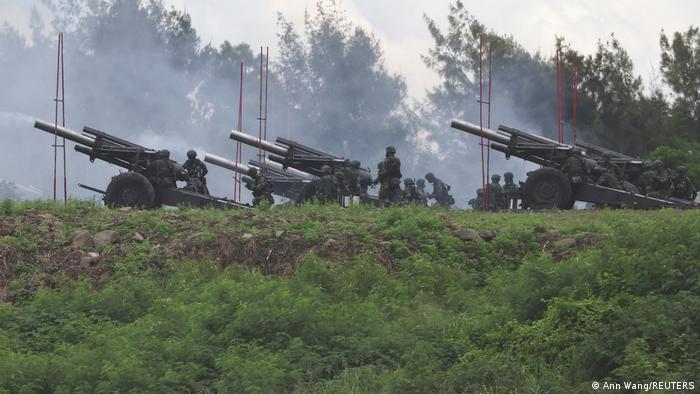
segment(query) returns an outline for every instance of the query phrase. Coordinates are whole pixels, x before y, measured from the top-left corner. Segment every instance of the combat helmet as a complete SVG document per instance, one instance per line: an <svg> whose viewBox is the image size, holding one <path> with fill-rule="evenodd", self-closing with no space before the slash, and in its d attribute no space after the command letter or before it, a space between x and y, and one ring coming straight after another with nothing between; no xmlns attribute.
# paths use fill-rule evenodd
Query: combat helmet
<svg viewBox="0 0 700 394"><path fill-rule="evenodd" d="M513 173L511 172L507 172L503 174L503 175L506 181L512 181L514 177Z"/></svg>
<svg viewBox="0 0 700 394"><path fill-rule="evenodd" d="M429 181L434 180L435 178L434 174L432 172L428 172L425 176L425 179Z"/></svg>
<svg viewBox="0 0 700 394"><path fill-rule="evenodd" d="M255 177L259 174L258 173L256 169L252 167L249 167L247 172L248 176Z"/></svg>
<svg viewBox="0 0 700 394"><path fill-rule="evenodd" d="M170 153L169 150L165 149L164 149L160 151L160 158L167 159L171 158L170 157Z"/></svg>
<svg viewBox="0 0 700 394"><path fill-rule="evenodd" d="M491 181L495 183L497 183L499 182L501 178L499 174L493 174L491 177Z"/></svg>
<svg viewBox="0 0 700 394"><path fill-rule="evenodd" d="M196 151L192 150L190 150L187 152L187 156L189 159L193 159L196 158L197 154Z"/></svg>
<svg viewBox="0 0 700 394"><path fill-rule="evenodd" d="M679 166L677 169L677 173L683 175L685 175L687 171L687 168L684 166Z"/></svg>
<svg viewBox="0 0 700 394"><path fill-rule="evenodd" d="M350 164L351 168L355 169L359 169L361 165L361 162L358 160L353 160L349 162L351 163Z"/></svg>
<svg viewBox="0 0 700 394"><path fill-rule="evenodd" d="M661 160L655 160L653 163L653 167L657 169L658 169L662 168L664 164L663 163Z"/></svg>
<svg viewBox="0 0 700 394"><path fill-rule="evenodd" d="M327 165L323 165L321 168L321 172L323 175L327 175L332 174L332 170L331 166Z"/></svg>
<svg viewBox="0 0 700 394"><path fill-rule="evenodd" d="M386 154L390 154L392 155L396 153L396 148L393 146L387 146L386 149Z"/></svg>
<svg viewBox="0 0 700 394"><path fill-rule="evenodd" d="M415 182L413 178L408 178L404 179L404 185L407 186L411 186L415 185Z"/></svg>

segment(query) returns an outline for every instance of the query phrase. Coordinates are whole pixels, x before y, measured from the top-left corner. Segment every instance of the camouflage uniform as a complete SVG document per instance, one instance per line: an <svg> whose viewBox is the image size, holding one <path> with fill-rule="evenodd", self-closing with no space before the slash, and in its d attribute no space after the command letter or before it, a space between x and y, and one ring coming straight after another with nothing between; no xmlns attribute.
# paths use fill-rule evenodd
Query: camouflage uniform
<svg viewBox="0 0 700 394"><path fill-rule="evenodd" d="M484 189L480 188L476 191L477 195L476 198L468 200L468 204L475 210L483 210L483 190Z"/></svg>
<svg viewBox="0 0 700 394"><path fill-rule="evenodd" d="M195 191L201 193L209 195L209 192L206 183L206 177L208 170L205 164L201 160L197 159L195 150L191 150L187 152L188 159L183 163L183 167L188 175L188 186Z"/></svg>
<svg viewBox="0 0 700 394"><path fill-rule="evenodd" d="M435 177L433 173L428 173L425 175L425 179L432 184L433 188L432 192L428 196L428 198L432 198L436 200L437 204L444 208L448 208L454 204L455 202L454 198L449 194L450 186L441 181L439 178Z"/></svg>
<svg viewBox="0 0 700 394"><path fill-rule="evenodd" d="M616 164L611 161L611 155L606 152L602 154L602 161L599 165L609 173L613 175L618 181L624 181L624 171Z"/></svg>
<svg viewBox="0 0 700 394"><path fill-rule="evenodd" d="M422 203L420 196L415 186L415 181L411 178L406 178L404 181L404 188L402 192L401 203L403 204Z"/></svg>
<svg viewBox="0 0 700 394"><path fill-rule="evenodd" d="M338 202L339 196L339 185L338 180L332 171L331 167L327 165L324 165L321 170L322 174L321 178L316 183L315 197L317 201L324 203L333 203Z"/></svg>
<svg viewBox="0 0 700 394"><path fill-rule="evenodd" d="M642 164L642 172L637 179L637 183L636 185L640 193L646 195L651 192L653 192L654 180L655 175L656 177L656 172L650 162L644 161Z"/></svg>
<svg viewBox="0 0 700 394"><path fill-rule="evenodd" d="M153 184L157 187L171 188L176 187L177 174L176 174L174 165L170 160L170 152L167 150L163 150L156 153L153 160L147 165L147 169L146 171L147 175Z"/></svg>
<svg viewBox="0 0 700 394"><path fill-rule="evenodd" d="M490 210L498 210L507 208L507 202L506 202L502 187L500 185L500 175L495 174L491 176L491 182L488 186L489 190L489 204Z"/></svg>
<svg viewBox="0 0 700 394"><path fill-rule="evenodd" d="M416 180L416 189L419 197L422 204L427 205L428 201L428 195L426 191L425 190L425 181L423 178L419 178L421 179Z"/></svg>
<svg viewBox="0 0 700 394"><path fill-rule="evenodd" d="M504 175L505 182L503 187L503 191L507 204L507 209L517 209L517 201L519 198L520 190L519 186L514 183L513 178L513 174L510 172L505 172Z"/></svg>
<svg viewBox="0 0 700 394"><path fill-rule="evenodd" d="M257 207L261 202L266 201L271 205L274 204L274 200L272 196L272 184L263 174L259 174L257 170L253 168L249 168L248 174L253 180L252 184L250 183L246 184L246 188L252 192L253 197L252 206Z"/></svg>
<svg viewBox="0 0 700 394"><path fill-rule="evenodd" d="M383 204L388 205L399 201L400 197L400 180L402 176L400 167L401 167L400 161L395 155L396 149L392 146L386 147L386 156L385 160L378 164L378 177L374 180L374 184L380 183L379 199Z"/></svg>
<svg viewBox="0 0 700 394"><path fill-rule="evenodd" d="M588 181L588 172L584 161L580 153L572 150L570 151L568 156L563 163L561 169L569 178L572 184L576 185L584 183Z"/></svg>
<svg viewBox="0 0 700 394"><path fill-rule="evenodd" d="M694 185L690 179L686 174L687 169L683 166L678 167L676 176L673 177L673 195L674 197L692 201L694 201L697 196L697 192Z"/></svg>
<svg viewBox="0 0 700 394"><path fill-rule="evenodd" d="M648 194L652 197L661 198L668 198L673 192L673 187L671 175L668 169L665 168L661 160L656 160L653 164L654 170L657 172L653 179L652 191Z"/></svg>

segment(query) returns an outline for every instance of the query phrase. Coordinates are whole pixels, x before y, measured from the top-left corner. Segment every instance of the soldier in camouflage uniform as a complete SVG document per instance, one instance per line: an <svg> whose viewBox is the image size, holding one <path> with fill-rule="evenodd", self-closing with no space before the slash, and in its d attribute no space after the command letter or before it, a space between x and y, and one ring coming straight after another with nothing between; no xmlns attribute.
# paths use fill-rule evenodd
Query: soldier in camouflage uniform
<svg viewBox="0 0 700 394"><path fill-rule="evenodd" d="M455 202L454 198L449 194L450 186L446 184L436 177L433 173L430 172L425 175L425 179L432 184L433 188L432 192L428 196L428 198L432 198L436 200L437 204L444 208L448 208L454 204Z"/></svg>
<svg viewBox="0 0 700 394"><path fill-rule="evenodd" d="M321 169L321 178L317 181L315 193L315 197L318 202L325 203L337 203L339 199L339 185L338 180L334 174L332 168L325 164Z"/></svg>
<svg viewBox="0 0 700 394"><path fill-rule="evenodd" d="M147 164L146 172L147 176L153 185L157 188L175 188L176 186L177 175L173 164L170 160L170 152L167 150L161 150L154 155L154 159Z"/></svg>
<svg viewBox="0 0 700 394"><path fill-rule="evenodd" d="M404 181L404 188L402 191L401 204L407 204L422 203L421 199L416 188L414 179L410 178L406 178Z"/></svg>
<svg viewBox="0 0 700 394"><path fill-rule="evenodd" d="M672 178L669 170L666 168L661 160L656 160L652 164L656 173L653 179L652 191L648 194L652 197L661 198L667 198L673 193L673 189Z"/></svg>
<svg viewBox="0 0 700 394"><path fill-rule="evenodd" d="M469 200L468 203L474 210L483 210L483 190L484 189L480 188L476 191L477 197Z"/></svg>
<svg viewBox="0 0 700 394"><path fill-rule="evenodd" d="M587 169L583 158L579 152L573 150L569 152L569 153L563 164L561 169L569 178L572 184L575 185L581 184L589 181Z"/></svg>
<svg viewBox="0 0 700 394"><path fill-rule="evenodd" d="M622 169L616 164L612 162L611 155L607 152L602 153L602 160L599 165L618 180L618 181L622 182L624 179L624 173Z"/></svg>
<svg viewBox="0 0 700 394"><path fill-rule="evenodd" d="M385 205L389 205L398 202L400 199L400 180L402 176L400 167L401 167L400 160L395 156L396 150L393 146L388 146L386 149L386 156L385 160L378 164L378 177L374 180L374 184L380 184L379 201Z"/></svg>
<svg viewBox="0 0 700 394"><path fill-rule="evenodd" d="M656 172L653 168L652 164L648 161L644 161L642 164L642 172L637 179L637 183L636 185L640 193L646 195L653 191L654 181L654 177L656 176Z"/></svg>
<svg viewBox="0 0 700 394"><path fill-rule="evenodd" d="M197 192L209 195L209 192L206 183L206 176L208 172L207 166L202 161L197 158L197 153L193 150L188 150L187 155L188 159L183 163L183 167L187 172L188 178L188 187Z"/></svg>
<svg viewBox="0 0 700 394"><path fill-rule="evenodd" d="M425 190L425 180L422 178L416 180L416 189L419 197L422 204L427 205L428 201L428 194Z"/></svg>
<svg viewBox="0 0 700 394"><path fill-rule="evenodd" d="M514 178L513 173L507 171L504 175L505 182L503 187L503 191L505 198L507 202L507 209L517 209L517 202L519 198L520 189L519 186L514 183Z"/></svg>
<svg viewBox="0 0 700 394"><path fill-rule="evenodd" d="M500 185L500 175L496 174L491 175L491 182L488 186L489 190L489 205L491 210L498 210L507 208L507 203L503 191L502 187Z"/></svg>
<svg viewBox="0 0 700 394"><path fill-rule="evenodd" d="M266 177L255 169L251 167L248 171L248 176L252 178L253 182L246 184L246 188L252 192L253 197L252 206L257 207L261 202L266 201L271 205L274 204L274 200L272 196L272 185Z"/></svg>
<svg viewBox="0 0 700 394"><path fill-rule="evenodd" d="M677 174L673 178L673 195L674 197L692 201L694 201L697 196L697 192L695 186L687 175L686 167L680 165L677 169Z"/></svg>

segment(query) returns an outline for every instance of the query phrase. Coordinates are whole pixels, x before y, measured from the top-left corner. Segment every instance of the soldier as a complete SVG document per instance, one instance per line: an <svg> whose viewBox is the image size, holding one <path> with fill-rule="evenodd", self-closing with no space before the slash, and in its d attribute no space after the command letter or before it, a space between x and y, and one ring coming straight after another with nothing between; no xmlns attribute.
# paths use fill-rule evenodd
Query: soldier
<svg viewBox="0 0 700 394"><path fill-rule="evenodd" d="M360 174L361 170L360 168L361 164L359 160L353 160L349 162L348 168L345 174L345 186L350 196L363 196L363 187ZM367 186L365 183L364 188L364 194L366 195Z"/></svg>
<svg viewBox="0 0 700 394"><path fill-rule="evenodd" d="M425 190L425 180L422 178L416 180L416 189L419 197L422 204L427 205L428 201L428 195L426 191Z"/></svg>
<svg viewBox="0 0 700 394"><path fill-rule="evenodd" d="M611 155L607 152L602 153L602 161L599 165L609 173L613 175L620 182L624 180L624 173L622 169L616 164L611 161Z"/></svg>
<svg viewBox="0 0 700 394"><path fill-rule="evenodd" d="M446 184L436 177L433 173L430 172L425 175L425 179L432 184L433 188L432 192L428 196L428 198L432 198L436 200L437 204L445 208L448 208L455 203L454 198L449 194L450 186Z"/></svg>
<svg viewBox="0 0 700 394"><path fill-rule="evenodd" d="M642 164L642 171L637 179L637 183L636 185L640 193L646 195L653 191L654 177L656 176L656 172L653 168L652 164L648 161L644 161Z"/></svg>
<svg viewBox="0 0 700 394"><path fill-rule="evenodd" d="M322 176L317 182L315 188L315 197L317 201L324 203L331 203L338 202L339 196L339 185L338 180L334 174L332 168L328 165L323 165L321 169Z"/></svg>
<svg viewBox="0 0 700 394"><path fill-rule="evenodd" d="M483 190L484 189L480 188L476 191L477 197L469 200L468 203L474 210L483 210Z"/></svg>
<svg viewBox="0 0 700 394"><path fill-rule="evenodd" d="M400 180L402 176L400 168L401 166L400 160L395 156L396 150L393 146L388 146L386 149L386 156L385 160L378 164L378 177L374 180L373 184L380 184L379 200L386 206L399 201L400 197Z"/></svg>
<svg viewBox="0 0 700 394"><path fill-rule="evenodd" d="M574 150L570 150L568 155L563 164L561 169L569 178L572 184L576 185L584 183L588 181L588 172L583 158L579 152Z"/></svg>
<svg viewBox="0 0 700 394"><path fill-rule="evenodd" d="M155 154L153 160L147 164L146 172L148 175L150 181L158 188L172 188L176 186L177 175L175 171L175 167L170 160L170 152L167 150L161 150Z"/></svg>
<svg viewBox="0 0 700 394"><path fill-rule="evenodd" d="M654 169L656 173L653 179L652 186L652 191L648 194L652 197L661 198L666 198L671 195L673 191L673 187L672 180L669 170L665 168L663 163L661 160L657 160L652 163Z"/></svg>
<svg viewBox="0 0 700 394"><path fill-rule="evenodd" d="M687 171L685 166L679 166L677 169L677 174L674 176L672 181L673 185L673 195L674 197L692 201L694 201L697 196L697 192L691 180L687 175Z"/></svg>
<svg viewBox="0 0 700 394"><path fill-rule="evenodd" d="M206 183L206 176L208 172L207 166L202 161L197 158L197 153L193 150L188 150L187 155L188 159L183 163L183 167L187 172L189 178L188 183L194 191L208 195L209 193Z"/></svg>
<svg viewBox="0 0 700 394"><path fill-rule="evenodd" d="M491 182L488 186L489 190L489 202L490 210L498 210L507 208L507 203L504 196L503 191L500 185L500 175L494 173L491 177Z"/></svg>
<svg viewBox="0 0 700 394"><path fill-rule="evenodd" d="M621 187L619 179L616 176L613 170L606 168L600 165L598 165L593 168L592 173L596 178L596 184L602 186L618 189L622 188Z"/></svg>
<svg viewBox="0 0 700 394"><path fill-rule="evenodd" d="M256 169L251 167L248 171L248 176L252 178L252 183L246 183L246 188L252 192L253 197L252 206L257 207L261 202L266 201L271 205L274 204L274 200L272 196L272 185L267 178L263 174L258 172Z"/></svg>
<svg viewBox="0 0 700 394"><path fill-rule="evenodd" d="M423 203L416 188L414 179L410 178L406 178L404 181L404 188L402 193L401 204Z"/></svg>
<svg viewBox="0 0 700 394"><path fill-rule="evenodd" d="M520 191L519 186L514 183L514 178L513 173L507 171L504 175L505 182L503 187L503 191L505 198L507 202L507 209L517 209L517 202L519 198Z"/></svg>

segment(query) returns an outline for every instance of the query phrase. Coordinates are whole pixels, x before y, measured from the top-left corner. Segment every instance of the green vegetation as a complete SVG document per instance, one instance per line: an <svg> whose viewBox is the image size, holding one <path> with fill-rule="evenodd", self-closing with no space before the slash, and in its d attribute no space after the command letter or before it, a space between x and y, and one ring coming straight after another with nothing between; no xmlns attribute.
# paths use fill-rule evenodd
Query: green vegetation
<svg viewBox="0 0 700 394"><path fill-rule="evenodd" d="M412 207L391 209L316 207L286 207L256 212L199 210L112 211L77 202L66 206L41 203L2 203L0 222L0 392L533 392L587 392L592 381L688 381L700 376L700 289L700 211L598 211L484 214ZM94 234L103 230L117 230L121 241L84 251L70 247L74 233L82 228ZM468 228L476 231L485 239L470 241Z"/></svg>

